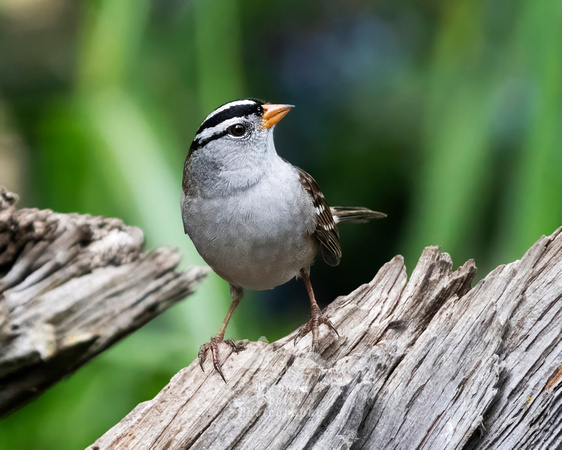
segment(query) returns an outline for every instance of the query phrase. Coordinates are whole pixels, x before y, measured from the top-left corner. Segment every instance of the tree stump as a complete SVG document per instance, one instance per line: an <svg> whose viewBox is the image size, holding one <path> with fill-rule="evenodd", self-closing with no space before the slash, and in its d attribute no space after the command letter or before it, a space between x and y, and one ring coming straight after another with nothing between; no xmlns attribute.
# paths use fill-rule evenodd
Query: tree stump
<svg viewBox="0 0 562 450"><path fill-rule="evenodd" d="M337 298L325 311L339 331L339 338L322 326L319 355L311 352L310 334L294 344L296 332L274 343L247 342L244 350L234 354L228 345L221 346L226 385L207 360L203 372L196 361L178 373L154 399L140 404L119 423L96 441L89 449L311 449L361 448L372 449L558 449L562 444L562 227L549 237L542 237L520 260L497 268L471 289L476 267L470 260L454 272L449 255L432 246L425 249L409 281L401 255L384 265L372 281L346 296Z"/></svg>
<svg viewBox="0 0 562 450"><path fill-rule="evenodd" d="M194 286L205 276L206 268L192 268L184 272L176 270L181 257L174 248L159 248L148 253L143 252L144 238L141 229L124 225L121 220L74 214L58 214L49 210L15 209L16 195L0 189L0 416L6 415L36 397L50 386L191 293Z"/></svg>

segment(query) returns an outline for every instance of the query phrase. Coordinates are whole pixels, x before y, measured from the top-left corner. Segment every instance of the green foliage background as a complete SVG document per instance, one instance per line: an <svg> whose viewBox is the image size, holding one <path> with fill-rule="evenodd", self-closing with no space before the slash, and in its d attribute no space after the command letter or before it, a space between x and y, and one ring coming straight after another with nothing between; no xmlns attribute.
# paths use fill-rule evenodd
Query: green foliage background
<svg viewBox="0 0 562 450"><path fill-rule="evenodd" d="M298 105L276 129L277 148L283 156L312 173L333 205L364 205L389 213L389 218L378 223L342 229L343 262L336 270L319 264L313 268L313 283L324 304L369 280L381 264L401 252L410 271L425 245L439 244L459 264L474 257L482 275L499 264L516 259L543 234L549 234L562 224L562 4L556 0L363 1L275 2L216 0L102 0L75 2L68 0L0 0L0 184L21 194L20 205L119 217L145 230L148 248L165 244L180 247L186 265L202 263L182 229L179 208L181 168L192 136L207 113L224 102L248 96ZM88 445L142 401L152 398L178 370L192 361L199 345L216 332L228 305L228 288L217 276L209 276L196 295L131 336L26 407L0 422L0 448L45 449L79 448ZM305 321L308 306L304 289L295 282L269 293L249 294L237 312L228 334L234 338L276 339Z"/></svg>

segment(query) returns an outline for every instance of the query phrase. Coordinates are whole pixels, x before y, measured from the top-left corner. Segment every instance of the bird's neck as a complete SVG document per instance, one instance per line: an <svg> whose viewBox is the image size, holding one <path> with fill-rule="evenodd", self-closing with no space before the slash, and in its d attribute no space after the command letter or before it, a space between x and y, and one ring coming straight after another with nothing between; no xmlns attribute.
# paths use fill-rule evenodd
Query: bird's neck
<svg viewBox="0 0 562 450"><path fill-rule="evenodd" d="M239 192L255 186L267 174L275 171L277 166L285 163L274 150L260 155L224 155L220 158L204 157L195 153L186 159L184 167L183 182L183 189L186 195L195 195L208 198L238 194Z"/></svg>

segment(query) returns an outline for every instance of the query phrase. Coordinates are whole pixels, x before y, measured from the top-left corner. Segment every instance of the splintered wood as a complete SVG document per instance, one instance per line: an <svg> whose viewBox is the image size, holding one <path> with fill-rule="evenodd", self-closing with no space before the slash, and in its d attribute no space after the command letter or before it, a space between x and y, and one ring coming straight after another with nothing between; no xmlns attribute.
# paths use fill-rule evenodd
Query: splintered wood
<svg viewBox="0 0 562 450"><path fill-rule="evenodd" d="M129 334L192 292L193 287L204 277L206 270L200 267L181 272L177 268L180 258L175 248L160 248L147 253L143 252L144 239L141 229L124 225L121 220L74 214L58 214L49 210L15 209L16 195L0 190L0 416L5 415L36 397L47 388L85 363L120 339Z"/></svg>
<svg viewBox="0 0 562 450"><path fill-rule="evenodd" d="M207 360L204 373L196 361L178 373L155 398L139 405L89 448L93 449L287 449L343 449L556 449L562 446L562 227L549 237L542 237L520 260L497 268L471 289L476 266L471 260L453 272L450 256L433 246L425 249L409 281L402 257L398 256L382 267L374 279L345 297L337 298L325 311L339 332L339 338L322 326L319 355L311 352L310 334L294 344L297 331L275 343L250 342L243 351L234 354L227 344L221 347L226 385Z"/></svg>

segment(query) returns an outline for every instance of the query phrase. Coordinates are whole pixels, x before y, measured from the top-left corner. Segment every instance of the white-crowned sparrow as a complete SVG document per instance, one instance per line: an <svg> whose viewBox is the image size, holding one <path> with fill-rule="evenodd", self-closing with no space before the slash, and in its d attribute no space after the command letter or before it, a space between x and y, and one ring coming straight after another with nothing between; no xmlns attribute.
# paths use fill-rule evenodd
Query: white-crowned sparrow
<svg viewBox="0 0 562 450"><path fill-rule="evenodd" d="M223 341L226 328L233 312L243 295L243 289L262 290L271 289L296 277L302 277L311 302L311 319L301 330L300 337L312 330L313 348L317 345L319 324L324 324L337 333L328 319L323 316L315 300L309 276L311 266L319 248L325 262L334 267L340 262L341 252L337 222L361 222L387 216L382 213L359 207L330 207L314 179L303 170L290 164L277 154L273 139L273 127L292 109L291 105L268 104L254 99L244 99L228 103L216 109L203 121L192 143L184 165L181 206L184 228L200 254L213 270L230 284L231 306L217 335L208 343L201 346L199 357L202 369L206 353L210 349L215 368L224 380L219 361L218 344ZM237 345L228 340L235 350Z"/></svg>

